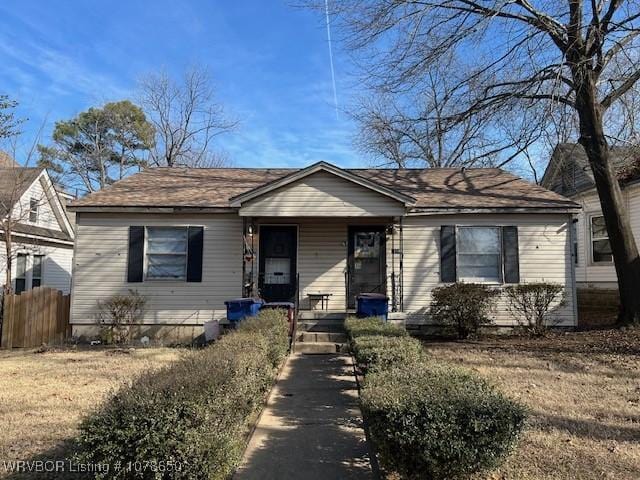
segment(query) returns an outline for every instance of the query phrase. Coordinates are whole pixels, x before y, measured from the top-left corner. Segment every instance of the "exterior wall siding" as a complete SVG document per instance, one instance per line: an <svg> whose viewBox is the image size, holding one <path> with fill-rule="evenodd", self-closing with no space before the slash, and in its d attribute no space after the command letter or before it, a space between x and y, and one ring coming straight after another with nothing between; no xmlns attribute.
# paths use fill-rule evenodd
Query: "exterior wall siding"
<svg viewBox="0 0 640 480"><path fill-rule="evenodd" d="M303 309L320 308L320 305L311 304L307 294L314 293L330 293L328 304L328 310L344 310L346 306L346 277L348 245L348 226L353 225L368 225L385 226L393 222L390 217L374 219L356 219L340 218L336 219L316 218L295 218L291 219L275 218L261 218L255 225L294 224L298 226L298 271L300 279L300 307ZM389 297L391 297L391 286L390 277L392 269L390 265L391 239L387 237L387 284ZM256 235L254 241L257 253L259 257L259 229L256 229ZM259 261L256 257L255 270L257 279Z"/></svg>
<svg viewBox="0 0 640 480"><path fill-rule="evenodd" d="M47 195L55 195L53 189L47 193L43 185L44 180L40 181L35 181L22 196L19 201L14 210L14 216L22 223L33 225L40 227L59 231L63 231L57 219ZM38 202L38 215L37 222L33 223L29 222L30 200L32 198Z"/></svg>
<svg viewBox="0 0 640 480"><path fill-rule="evenodd" d="M318 172L299 181L263 195L258 198L245 203L240 210L240 215L244 216L309 217L374 217L402 215L404 211L404 204L366 188L326 172Z"/></svg>
<svg viewBox="0 0 640 480"><path fill-rule="evenodd" d="M71 276L73 249L71 246L56 246L33 243L22 243L18 239L14 239L12 257L13 266L12 273L12 282L14 282L16 277L16 257L18 253L27 253L33 255L45 255L42 276L42 285L60 290L67 294L71 291ZM0 241L0 285L4 286L5 281L7 261L4 241ZM28 271L31 267L31 259L27 266Z"/></svg>
<svg viewBox="0 0 640 480"><path fill-rule="evenodd" d="M568 228L570 219L568 215L548 215L528 214L526 215L473 215L408 217L404 219L404 309L408 316L407 323L429 323L428 311L431 300L431 291L435 288L444 285L440 281L440 229L441 225L496 226L513 225L518 227L519 245L520 279L522 283L544 281L563 284L567 296L564 305L556 305L553 314L555 324L567 326L575 325L570 236ZM501 297L498 301L496 310L492 315L495 325L500 326L514 325L513 315L509 312L506 300Z"/></svg>
<svg viewBox="0 0 640 480"><path fill-rule="evenodd" d="M602 215L597 191L593 190L577 196L573 200L581 204L582 210L577 216L578 262L576 266L576 281L579 287L593 286L617 289L617 277L613 263L607 264L593 263L591 253L590 218L594 215ZM627 203L627 210L630 216L631 225L636 241L640 246L640 185L634 185L624 189L624 196Z"/></svg>
<svg viewBox="0 0 640 480"><path fill-rule="evenodd" d="M184 326L201 325L206 321L225 318L226 312L224 301L241 296L242 288L242 219L236 215L203 215L105 214L78 213L77 218L76 246L73 268L74 283L71 311L71 322L75 325L95 325L98 311L96 302L115 294L126 294L131 288L148 298L143 322L147 324ZM167 280L146 281L139 283L127 283L128 229L130 225L159 226L204 226L203 263L202 283Z"/></svg>
<svg viewBox="0 0 640 480"><path fill-rule="evenodd" d="M97 310L96 302L116 293L126 293L131 287L148 298L144 323L153 326L198 327L208 320L225 318L224 301L241 295L242 273L242 219L236 215L214 214L187 215L177 214L97 214L79 213L77 223L72 304L72 324L77 325L95 325ZM440 286L439 228L445 224L472 225L517 225L519 230L520 273L522 282L545 281L561 283L566 288L566 303L555 308L555 320L562 325L575 325L572 279L571 246L568 215L549 215L535 214L493 215L413 216L403 218L404 266L403 272L404 308L408 323L429 323L428 312L432 289ZM259 224L294 224L298 226L298 265L302 309L311 308L307 294L321 292L330 293L329 310L344 310L346 301L345 274L349 225L389 225L394 223L392 216L364 219L344 218L253 218L255 227L254 246L259 257ZM205 229L203 251L203 282L187 283L183 281L148 281L130 284L126 282L128 241L129 225L203 225ZM387 291L391 298L391 273L399 274L399 255L392 253L392 246L398 251L400 238L395 219L396 233L387 236ZM501 301L493 316L496 326L506 326L515 324L505 302ZM257 283L259 258L255 259L254 270Z"/></svg>

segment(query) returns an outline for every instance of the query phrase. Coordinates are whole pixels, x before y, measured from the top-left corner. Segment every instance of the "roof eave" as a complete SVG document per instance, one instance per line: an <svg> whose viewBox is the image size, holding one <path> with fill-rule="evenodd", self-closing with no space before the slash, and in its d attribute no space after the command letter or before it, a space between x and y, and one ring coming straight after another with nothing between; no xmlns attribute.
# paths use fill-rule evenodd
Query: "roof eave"
<svg viewBox="0 0 640 480"><path fill-rule="evenodd" d="M230 207L211 207L189 206L155 206L125 205L79 205L77 206L69 206L68 210L78 213L236 213L238 209Z"/></svg>
<svg viewBox="0 0 640 480"><path fill-rule="evenodd" d="M408 212L407 216L445 215L456 214L480 214L499 213L503 214L510 213L522 213L531 214L535 213L570 214L578 214L581 210L581 206L575 203L575 206L521 207L427 207L415 208Z"/></svg>

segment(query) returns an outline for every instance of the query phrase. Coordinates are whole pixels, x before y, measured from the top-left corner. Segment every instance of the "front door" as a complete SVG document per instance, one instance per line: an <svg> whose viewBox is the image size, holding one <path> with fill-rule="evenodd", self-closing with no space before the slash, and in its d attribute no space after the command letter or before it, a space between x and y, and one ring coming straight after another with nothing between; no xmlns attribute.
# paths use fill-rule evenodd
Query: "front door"
<svg viewBox="0 0 640 480"><path fill-rule="evenodd" d="M361 293L381 293L386 294L386 260L385 247L386 243L385 228L381 226L349 226L348 251L347 285L348 291L348 308L355 308L355 297Z"/></svg>
<svg viewBox="0 0 640 480"><path fill-rule="evenodd" d="M297 258L297 228L293 226L261 226L259 236L259 291L262 298L269 302L294 301L296 286Z"/></svg>

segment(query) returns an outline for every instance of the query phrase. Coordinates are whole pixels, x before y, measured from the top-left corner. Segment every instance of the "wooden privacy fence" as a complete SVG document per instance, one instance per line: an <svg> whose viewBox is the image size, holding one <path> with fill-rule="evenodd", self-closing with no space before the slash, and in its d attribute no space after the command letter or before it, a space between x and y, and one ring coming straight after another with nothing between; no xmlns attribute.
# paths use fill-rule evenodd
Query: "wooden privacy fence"
<svg viewBox="0 0 640 480"><path fill-rule="evenodd" d="M3 312L1 348L31 348L44 344L62 343L70 334L69 316L70 308L70 295L63 295L61 291L45 287L38 287L16 295L5 295Z"/></svg>

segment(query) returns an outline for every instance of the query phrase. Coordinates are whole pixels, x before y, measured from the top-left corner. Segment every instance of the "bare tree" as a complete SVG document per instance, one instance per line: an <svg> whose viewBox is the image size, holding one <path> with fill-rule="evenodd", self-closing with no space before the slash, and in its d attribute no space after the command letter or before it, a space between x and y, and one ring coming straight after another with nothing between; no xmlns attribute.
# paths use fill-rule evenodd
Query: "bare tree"
<svg viewBox="0 0 640 480"><path fill-rule="evenodd" d="M585 148L594 177L606 223L615 263L621 300L620 323L640 322L640 296L636 293L640 280L640 260L620 187L610 157L605 119L633 89L640 77L638 50L640 34L640 8L638 0L437 0L406 1L390 0L345 0L334 4L336 20L348 45L363 68L364 84L379 91L397 92L420 86L434 66L447 61L453 55L466 60L465 74L458 81L467 98L447 117L460 121L490 114L493 119L501 119L506 115L524 114L542 104L551 116L560 108L567 121L578 123L578 142Z"/></svg>
<svg viewBox="0 0 640 480"><path fill-rule="evenodd" d="M49 197L56 194L52 182L41 182L40 188L36 188L27 195L28 189L42 171L38 168L28 168L34 157L42 127L38 132L36 139L27 149L23 166L15 161L20 133L16 128L23 120L16 120L7 109L12 109L17 106L17 102L12 102L4 107L0 106L0 118L13 118L13 125L6 129L4 134L0 136L2 147L10 152L1 151L2 160L0 167L0 234L4 243L5 278L4 283L3 294L13 293L13 265L18 253L14 241L14 237L19 226L28 222L36 223L40 208L49 201Z"/></svg>
<svg viewBox="0 0 640 480"><path fill-rule="evenodd" d="M141 80L141 103L146 113L156 130L156 141L151 153L150 164L157 166L191 166L195 167L219 163L221 156L214 162L213 143L215 138L234 129L237 125L237 121L227 118L223 108L215 99L212 83L207 71L199 68L194 68L186 72L181 82L176 82L165 72L151 74Z"/></svg>
<svg viewBox="0 0 640 480"><path fill-rule="evenodd" d="M486 111L473 117L457 117L453 115L461 105L468 100L467 91L459 79L464 66L450 60L437 65L426 73L419 86L394 94L383 88L373 89L373 95L367 96L353 115L360 127L356 142L361 151L374 157L376 166L419 167L487 166L506 164L526 150L531 144L539 140L539 130L528 129L528 136L513 133L513 122L496 122L492 117L492 112Z"/></svg>

